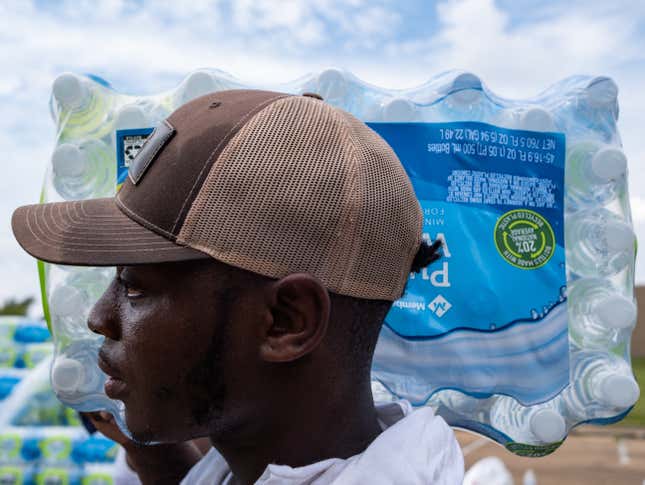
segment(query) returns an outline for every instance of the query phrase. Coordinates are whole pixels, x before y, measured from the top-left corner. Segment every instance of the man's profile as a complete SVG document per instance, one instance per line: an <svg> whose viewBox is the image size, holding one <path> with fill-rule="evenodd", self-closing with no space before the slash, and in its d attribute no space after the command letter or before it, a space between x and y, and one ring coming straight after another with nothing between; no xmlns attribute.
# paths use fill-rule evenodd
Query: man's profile
<svg viewBox="0 0 645 485"><path fill-rule="evenodd" d="M405 401L375 408L370 385L371 360L381 326L393 302L402 296L410 271L418 271L438 258L438 244L428 246L421 238L423 216L408 176L390 147L361 121L313 96L295 96L266 91L236 90L205 95L179 108L155 130L131 164L128 180L115 198L28 206L17 209L11 223L18 242L33 256L51 263L116 267L116 277L91 312L88 327L106 338L99 354L99 366L109 377L104 388L109 397L125 402L127 427L137 441L169 443L157 446L129 445L133 465L144 483L211 483L461 483L464 461L451 429L428 408L413 412ZM188 472L200 457L186 440L209 436L214 448Z"/></svg>

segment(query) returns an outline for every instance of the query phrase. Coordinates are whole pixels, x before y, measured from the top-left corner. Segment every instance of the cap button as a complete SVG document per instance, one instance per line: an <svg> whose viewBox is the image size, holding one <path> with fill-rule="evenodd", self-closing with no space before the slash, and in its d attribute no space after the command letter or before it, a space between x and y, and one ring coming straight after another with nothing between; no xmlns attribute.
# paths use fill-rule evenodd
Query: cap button
<svg viewBox="0 0 645 485"><path fill-rule="evenodd" d="M308 92L304 92L306 93L302 93L302 96L314 98L322 101L324 100L322 96L316 93Z"/></svg>

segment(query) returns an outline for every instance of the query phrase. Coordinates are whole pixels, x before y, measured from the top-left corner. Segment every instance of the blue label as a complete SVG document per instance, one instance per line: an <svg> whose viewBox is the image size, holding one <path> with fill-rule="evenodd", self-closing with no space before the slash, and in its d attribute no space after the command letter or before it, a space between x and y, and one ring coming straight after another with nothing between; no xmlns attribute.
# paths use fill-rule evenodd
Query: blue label
<svg viewBox="0 0 645 485"><path fill-rule="evenodd" d="M423 237L429 241L442 240L441 259L418 274L411 273L404 295L395 302L385 321L386 328L375 354L375 372L396 387L388 376L400 373L410 376L425 373L425 379L437 386L456 388L472 394L502 393L516 397L524 402L537 402L555 394L568 382L568 333L565 292L566 286L563 215L565 139L563 134L505 129L479 122L411 123L369 123L370 127L386 140L399 157L410 178L424 214ZM405 350L390 334L408 342L406 352L416 352L418 369L387 369L387 360L379 360L380 355L392 356ZM414 388L420 402L427 399L433 389ZM469 375L453 375L455 358L463 364L463 374L473 369ZM540 376L531 388L525 384L526 374Z"/></svg>
<svg viewBox="0 0 645 485"><path fill-rule="evenodd" d="M563 218L564 135L555 133L538 133L504 129L478 122L454 123L375 123L371 125L395 150L410 177L424 213L424 237L430 241L443 240L442 259L421 274L412 274L404 297L396 303L387 320L393 330L406 337L436 337L459 328L487 331L500 329L519 321L537 320L561 300L560 288L565 285ZM496 227L505 215L514 219L503 224L505 231Z"/></svg>

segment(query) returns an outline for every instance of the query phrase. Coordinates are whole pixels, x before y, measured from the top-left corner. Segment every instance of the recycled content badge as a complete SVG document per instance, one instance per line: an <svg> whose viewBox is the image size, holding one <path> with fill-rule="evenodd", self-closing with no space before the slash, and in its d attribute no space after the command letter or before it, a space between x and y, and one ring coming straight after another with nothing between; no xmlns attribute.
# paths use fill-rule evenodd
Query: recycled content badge
<svg viewBox="0 0 645 485"><path fill-rule="evenodd" d="M494 231L495 244L498 252L506 262L520 269L536 269L546 264L554 254L555 246L555 238L553 230L548 221L537 212L526 209L516 209L505 213L497 221Z"/></svg>

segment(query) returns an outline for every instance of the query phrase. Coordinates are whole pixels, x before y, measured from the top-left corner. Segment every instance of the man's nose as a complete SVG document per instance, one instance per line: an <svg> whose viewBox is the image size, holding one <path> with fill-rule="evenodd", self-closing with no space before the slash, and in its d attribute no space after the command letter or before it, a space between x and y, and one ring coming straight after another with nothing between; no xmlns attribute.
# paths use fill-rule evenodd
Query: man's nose
<svg viewBox="0 0 645 485"><path fill-rule="evenodd" d="M113 340L119 340L120 336L120 326L118 320L118 314L115 295L115 282L114 280L93 307L90 312L87 324L89 329L93 332L104 336Z"/></svg>

